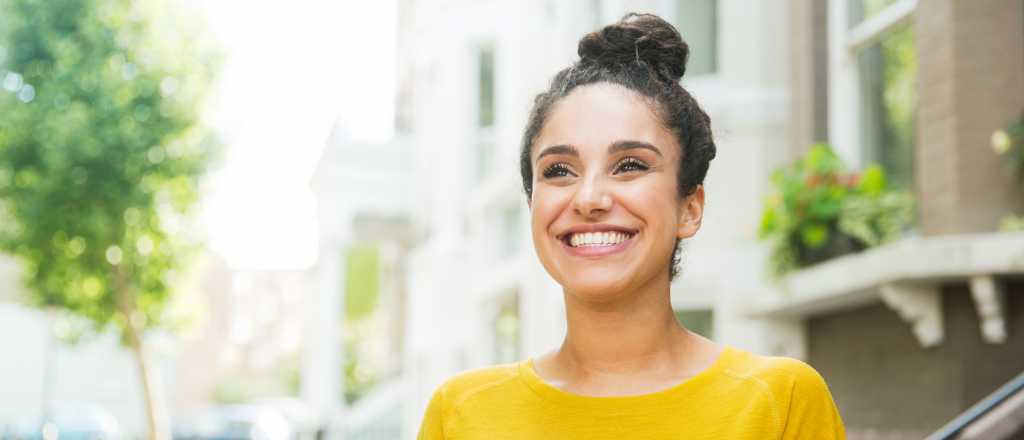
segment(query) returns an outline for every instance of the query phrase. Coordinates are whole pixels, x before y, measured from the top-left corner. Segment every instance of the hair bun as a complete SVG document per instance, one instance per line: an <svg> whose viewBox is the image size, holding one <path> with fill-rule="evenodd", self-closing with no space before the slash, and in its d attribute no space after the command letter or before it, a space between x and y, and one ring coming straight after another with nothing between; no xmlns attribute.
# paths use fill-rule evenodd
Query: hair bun
<svg viewBox="0 0 1024 440"><path fill-rule="evenodd" d="M644 62L661 75L676 82L684 76L689 53L689 49L679 33L671 24L653 14L644 14L630 13L617 22L606 26L600 30L587 34L578 43L578 54L583 62L592 62L603 65L624 65L640 61Z"/></svg>

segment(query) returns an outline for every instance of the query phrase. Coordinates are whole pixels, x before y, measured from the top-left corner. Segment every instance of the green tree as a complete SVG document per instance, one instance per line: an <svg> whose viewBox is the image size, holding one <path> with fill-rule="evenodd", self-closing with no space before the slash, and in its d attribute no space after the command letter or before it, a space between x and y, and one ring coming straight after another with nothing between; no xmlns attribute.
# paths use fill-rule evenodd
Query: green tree
<svg viewBox="0 0 1024 440"><path fill-rule="evenodd" d="M374 329L369 321L377 309L380 293L380 258L378 244L369 242L351 246L346 252L345 265L345 303L344 308L345 330L342 335L342 348L344 355L344 363L341 373L345 401L351 404L362 398L377 384L379 377L367 353L371 345L380 343L379 339L373 339Z"/></svg>
<svg viewBox="0 0 1024 440"><path fill-rule="evenodd" d="M200 122L201 103L216 66L215 54L200 42L198 25L160 0L0 0L0 249L16 257L23 266L29 300L39 307L60 310L86 318L96 332L113 327L136 357L144 390L151 439L165 439L169 433L145 350L144 335L150 329L172 327L168 306L185 264L199 244L189 220L197 198L199 181L218 145Z"/></svg>

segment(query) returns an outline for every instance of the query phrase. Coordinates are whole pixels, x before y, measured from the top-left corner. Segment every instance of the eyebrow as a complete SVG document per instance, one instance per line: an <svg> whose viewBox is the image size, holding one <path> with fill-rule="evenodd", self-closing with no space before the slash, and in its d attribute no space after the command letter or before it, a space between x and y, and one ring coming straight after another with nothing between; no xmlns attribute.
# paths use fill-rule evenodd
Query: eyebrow
<svg viewBox="0 0 1024 440"><path fill-rule="evenodd" d="M570 145L554 145L546 148L539 154L535 160L539 162L539 160L545 156L550 155L554 155L558 154L578 157L579 153L577 149Z"/></svg>
<svg viewBox="0 0 1024 440"><path fill-rule="evenodd" d="M659 149L653 145L647 142L632 140L620 140L612 143L608 148L608 153L613 154L634 149L645 149L655 152L659 157L663 156ZM579 152L574 146L568 145L554 145L546 148L539 154L535 160L538 161L545 156L555 154L559 154L579 157Z"/></svg>
<svg viewBox="0 0 1024 440"><path fill-rule="evenodd" d="M660 157L663 155L658 148L651 144L643 141L627 140L620 140L611 144L608 149L608 153L611 154L636 149L647 149L652 151Z"/></svg>

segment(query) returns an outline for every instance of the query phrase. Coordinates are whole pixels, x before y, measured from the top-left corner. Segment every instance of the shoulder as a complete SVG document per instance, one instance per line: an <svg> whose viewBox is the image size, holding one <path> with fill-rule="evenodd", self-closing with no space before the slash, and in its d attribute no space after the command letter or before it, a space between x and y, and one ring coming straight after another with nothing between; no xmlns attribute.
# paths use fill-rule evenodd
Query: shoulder
<svg viewBox="0 0 1024 440"><path fill-rule="evenodd" d="M734 348L736 352L735 360L726 367L726 373L736 378L747 380L756 384L777 397L787 396L797 389L804 393L811 391L823 391L827 393L827 387L823 378L819 372L805 362L794 358L779 356L765 356Z"/></svg>
<svg viewBox="0 0 1024 440"><path fill-rule="evenodd" d="M434 399L443 399L445 406L457 406L469 399L479 396L499 392L504 387L514 382L519 376L519 363L514 363L504 364L473 369L457 374L444 381L435 391Z"/></svg>
<svg viewBox="0 0 1024 440"><path fill-rule="evenodd" d="M727 374L741 380L742 386L761 390L765 403L772 407L784 439L810 434L811 438L832 439L841 439L845 437L841 417L826 383L821 374L807 363L793 358L777 356L763 356L738 350L735 359L725 369Z"/></svg>
<svg viewBox="0 0 1024 440"><path fill-rule="evenodd" d="M455 432L458 409L471 399L481 396L488 397L493 400L500 399L502 393L507 390L507 385L514 383L519 373L518 364L503 364L494 366L475 369L460 373L446 380L434 390L424 414L419 433L417 438L423 440L431 440L448 438L447 433Z"/></svg>

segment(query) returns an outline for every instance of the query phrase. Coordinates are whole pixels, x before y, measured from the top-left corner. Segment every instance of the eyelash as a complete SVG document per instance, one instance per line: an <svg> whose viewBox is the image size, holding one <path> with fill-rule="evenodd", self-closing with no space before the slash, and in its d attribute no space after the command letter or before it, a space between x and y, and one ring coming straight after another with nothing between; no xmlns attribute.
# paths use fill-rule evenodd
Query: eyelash
<svg viewBox="0 0 1024 440"><path fill-rule="evenodd" d="M629 166L633 167L633 168L622 172L639 171L645 171L649 170L649 166L641 160L631 157L627 157L620 161L615 167L615 171L623 170L624 167Z"/></svg>
<svg viewBox="0 0 1024 440"><path fill-rule="evenodd" d="M571 172L568 166L564 163L559 162L551 165L546 168L542 173L544 178L549 179L560 177L564 177L572 173Z"/></svg>
<svg viewBox="0 0 1024 440"><path fill-rule="evenodd" d="M620 161L614 168L616 172L622 172L645 171L649 170L649 166L641 160L631 157L627 157ZM568 176L572 173L567 165L562 162L549 165L542 173L544 178L549 179ZM625 168L630 166L630 170Z"/></svg>

